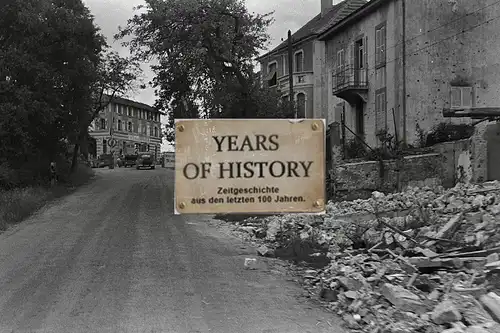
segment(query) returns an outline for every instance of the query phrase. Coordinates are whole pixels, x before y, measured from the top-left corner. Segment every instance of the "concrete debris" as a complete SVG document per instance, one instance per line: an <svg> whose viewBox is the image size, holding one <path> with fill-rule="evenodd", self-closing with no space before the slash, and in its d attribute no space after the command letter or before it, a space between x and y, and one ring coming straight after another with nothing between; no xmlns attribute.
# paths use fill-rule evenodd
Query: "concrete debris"
<svg viewBox="0 0 500 333"><path fill-rule="evenodd" d="M431 315L431 318L433 322L439 325L452 323L459 321L463 318L460 313L455 306L452 301L446 300L437 305L434 309Z"/></svg>
<svg viewBox="0 0 500 333"><path fill-rule="evenodd" d="M265 257L273 257L274 255L274 251L266 246L264 244L257 249L258 255Z"/></svg>
<svg viewBox="0 0 500 333"><path fill-rule="evenodd" d="M381 294L392 304L397 308L402 311L404 311L421 314L427 312L427 308L418 296L401 286L385 283L381 289Z"/></svg>
<svg viewBox="0 0 500 333"><path fill-rule="evenodd" d="M292 214L253 218L237 223L234 228L242 237L255 243L261 256L271 252L274 256L294 262L296 271L303 276L304 288L324 302L326 306L342 318L352 332L382 333L411 332L431 333L452 332L471 333L500 332L500 275L500 181L479 184L460 184L450 189L424 187L412 188L400 193L373 192L370 199L328 203L326 216L316 216Z"/></svg>
<svg viewBox="0 0 500 333"><path fill-rule="evenodd" d="M244 265L245 269L254 270L258 269L258 263L256 259L254 258L245 258Z"/></svg>

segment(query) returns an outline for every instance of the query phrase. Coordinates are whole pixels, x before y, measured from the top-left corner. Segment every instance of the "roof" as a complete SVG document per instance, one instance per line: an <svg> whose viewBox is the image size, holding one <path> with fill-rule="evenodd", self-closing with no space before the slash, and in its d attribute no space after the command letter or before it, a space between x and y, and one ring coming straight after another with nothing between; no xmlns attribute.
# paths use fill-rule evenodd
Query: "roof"
<svg viewBox="0 0 500 333"><path fill-rule="evenodd" d="M299 29L292 35L293 45L308 38L315 36L322 31L326 30L359 8L364 6L367 2L367 0L345 0L334 6L323 16L319 13ZM272 50L263 55L258 57L257 61L271 54L282 50L286 48L289 41L285 40Z"/></svg>
<svg viewBox="0 0 500 333"><path fill-rule="evenodd" d="M381 6L393 0L371 0L367 2L360 6L332 24L327 25L322 29L318 30L318 40L325 40L338 31L347 26L356 22L365 17L369 14L373 12Z"/></svg>
<svg viewBox="0 0 500 333"><path fill-rule="evenodd" d="M137 108L144 109L150 111L158 112L163 115L165 115L165 113L160 111L149 105L135 101L121 97L117 96L114 96L112 102L118 104L125 105ZM110 95L106 95L109 99Z"/></svg>

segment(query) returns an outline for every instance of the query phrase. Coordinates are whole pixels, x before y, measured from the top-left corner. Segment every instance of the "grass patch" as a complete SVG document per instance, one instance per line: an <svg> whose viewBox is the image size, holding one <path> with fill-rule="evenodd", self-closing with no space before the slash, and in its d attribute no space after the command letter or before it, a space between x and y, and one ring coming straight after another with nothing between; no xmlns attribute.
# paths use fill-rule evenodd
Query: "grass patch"
<svg viewBox="0 0 500 333"><path fill-rule="evenodd" d="M94 171L87 166L82 164L74 174L62 178L59 184L53 187L41 186L31 186L20 188L16 188L9 190L0 190L0 231L4 231L10 226L20 222L30 216L39 209L52 200L68 194L78 187L87 183L94 177Z"/></svg>

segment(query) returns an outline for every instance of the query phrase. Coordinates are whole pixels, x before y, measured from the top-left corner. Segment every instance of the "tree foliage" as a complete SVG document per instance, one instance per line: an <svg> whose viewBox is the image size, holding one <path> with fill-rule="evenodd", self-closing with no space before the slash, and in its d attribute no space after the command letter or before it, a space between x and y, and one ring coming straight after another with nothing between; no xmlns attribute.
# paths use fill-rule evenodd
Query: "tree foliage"
<svg viewBox="0 0 500 333"><path fill-rule="evenodd" d="M116 87L117 92L125 89L130 76L125 75L123 80L117 80L116 75L123 76L123 60L111 53L106 53L107 45L104 37L94 23L92 16L81 0L5 0L0 13L0 186L5 183L5 170L18 170L19 182L29 182L47 172L49 162L61 157L67 149L68 144L77 142L92 120L99 90L103 87L108 91L111 83L122 82ZM109 66L115 68L116 72L110 71Z"/></svg>
<svg viewBox="0 0 500 333"><path fill-rule="evenodd" d="M146 5L138 7L141 12L130 19L126 27L121 29L116 38L132 37L130 41L124 43L139 60L155 59L158 63L152 68L156 74L153 84L158 96L156 106L167 111L171 124L174 118L214 117L253 118L262 116L271 117L287 115L286 105L279 103L278 96L262 90L254 72L254 60L262 49L266 48L268 39L267 29L272 22L271 14L251 14L242 0L146 0ZM172 139L172 130L166 132L167 139Z"/></svg>
<svg viewBox="0 0 500 333"><path fill-rule="evenodd" d="M117 52L113 52L108 49L101 54L101 58L96 68L97 77L91 86L91 99L92 103L91 107L86 110L85 116L80 122L80 127L78 128L77 135L73 152L72 169L74 170L77 165L77 157L80 150L84 155L88 155L87 146L88 130L91 123L113 100L116 97L124 95L135 88L141 71L138 61L132 58L121 57Z"/></svg>

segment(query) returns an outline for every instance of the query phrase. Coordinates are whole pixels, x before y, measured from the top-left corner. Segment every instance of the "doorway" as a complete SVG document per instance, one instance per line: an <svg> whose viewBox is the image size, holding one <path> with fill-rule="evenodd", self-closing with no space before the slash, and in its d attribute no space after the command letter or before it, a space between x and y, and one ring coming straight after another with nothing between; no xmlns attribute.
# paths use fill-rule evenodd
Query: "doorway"
<svg viewBox="0 0 500 333"><path fill-rule="evenodd" d="M500 169L498 166L500 163L500 124L495 123L487 126L486 134L487 142L487 180L500 180Z"/></svg>
<svg viewBox="0 0 500 333"><path fill-rule="evenodd" d="M297 96L297 106L298 112L297 118L306 118L306 113L305 115L306 110L305 99L305 94L303 93L298 93Z"/></svg>
<svg viewBox="0 0 500 333"><path fill-rule="evenodd" d="M361 101L357 101L355 104L355 109L354 107L355 113L355 130L357 135L364 139L365 132L364 129L364 104L366 104Z"/></svg>

